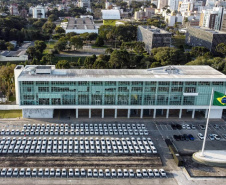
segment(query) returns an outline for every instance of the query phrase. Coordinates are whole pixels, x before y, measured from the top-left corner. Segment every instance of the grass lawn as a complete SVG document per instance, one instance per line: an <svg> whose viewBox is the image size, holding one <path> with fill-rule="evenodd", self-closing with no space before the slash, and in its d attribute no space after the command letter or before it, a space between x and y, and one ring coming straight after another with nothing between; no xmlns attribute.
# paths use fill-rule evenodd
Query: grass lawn
<svg viewBox="0 0 226 185"><path fill-rule="evenodd" d="M60 60L66 60L70 62L77 62L80 57L81 59L81 60L82 65L86 57L84 56L78 56L74 57L54 57L52 61L54 63L56 63Z"/></svg>
<svg viewBox="0 0 226 185"><path fill-rule="evenodd" d="M45 50L43 52L44 56L46 54L48 54L49 50L53 49L54 47L55 41L51 41L49 42L47 41L45 42L47 46Z"/></svg>
<svg viewBox="0 0 226 185"><path fill-rule="evenodd" d="M13 118L22 117L22 110L0 110L0 118Z"/></svg>

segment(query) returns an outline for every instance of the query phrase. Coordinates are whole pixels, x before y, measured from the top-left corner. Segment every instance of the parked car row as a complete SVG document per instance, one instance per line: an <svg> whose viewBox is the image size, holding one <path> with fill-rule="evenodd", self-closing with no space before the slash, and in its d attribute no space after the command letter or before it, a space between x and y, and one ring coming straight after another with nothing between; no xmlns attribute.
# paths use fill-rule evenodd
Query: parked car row
<svg viewBox="0 0 226 185"><path fill-rule="evenodd" d="M173 138L177 141L194 141L194 136L191 134L184 134L182 135L173 135Z"/></svg>
<svg viewBox="0 0 226 185"><path fill-rule="evenodd" d="M32 124L34 125L28 124L24 124L23 127L25 129L37 129L35 128L42 129L78 129L89 129L87 128L94 129L114 129L146 129L146 128L145 124L138 124L140 123L134 124L136 123L130 124L126 124L116 123L118 124L112 123L114 124L108 123L98 123L100 124L94 123L96 124L90 123L80 123L75 124L73 123L71 124L41 124Z"/></svg>
<svg viewBox="0 0 226 185"><path fill-rule="evenodd" d="M215 140L219 140L217 141L221 140L221 137L219 135L215 134L208 134L208 138L212 141ZM202 140L204 139L204 135L202 133L198 133L198 137L201 141ZM223 136L224 136L224 135L223 134Z"/></svg>
<svg viewBox="0 0 226 185"><path fill-rule="evenodd" d="M135 169L137 170L129 169L130 170L124 169L104 169L106 170L100 169L87 169L87 170L83 168L81 169L64 169L66 168L61 169L57 168L58 169L50 168L52 169L47 168L43 169L44 168L38 168L40 169L35 168L31 169L32 168L19 168L21 169L16 168L12 169L13 168L2 168L4 169L0 169L0 176L3 177L70 177L85 177L104 178L102 177L109 178L127 178L131 177L134 178L134 177L138 178L159 177L166 177L166 172L162 169L140 169Z"/></svg>
<svg viewBox="0 0 226 185"><path fill-rule="evenodd" d="M138 129L118 129L98 128L92 129L94 128L78 129L69 129L71 130L65 129L56 129L58 128L52 129L53 128L49 129L45 128L46 129L35 128L37 129L29 129L23 130L16 129L18 130L11 129L13 130L6 129L8 130L2 129L1 131L1 135L30 135L34 136L33 135L39 136L37 135L74 135L147 135L149 134L148 130Z"/></svg>
<svg viewBox="0 0 226 185"><path fill-rule="evenodd" d="M48 153L46 154L57 153L118 153L123 154L146 153L150 154L151 153L157 153L157 151L151 139L152 138L144 138L146 137L138 138L133 138L135 137L127 138L82 138L84 137L79 138L75 137L76 138L51 138L51 137L47 139L46 137L32 138L31 137L27 138L26 137L22 138L12 138L8 137L8 138L2 137L4 138L0 138L0 153L7 154L5 153L26 154L43 154Z"/></svg>
<svg viewBox="0 0 226 185"><path fill-rule="evenodd" d="M175 130L188 129L186 130L196 129L196 125L195 127L192 123L191 125L189 124L181 124L183 125L179 124L171 124L172 129Z"/></svg>

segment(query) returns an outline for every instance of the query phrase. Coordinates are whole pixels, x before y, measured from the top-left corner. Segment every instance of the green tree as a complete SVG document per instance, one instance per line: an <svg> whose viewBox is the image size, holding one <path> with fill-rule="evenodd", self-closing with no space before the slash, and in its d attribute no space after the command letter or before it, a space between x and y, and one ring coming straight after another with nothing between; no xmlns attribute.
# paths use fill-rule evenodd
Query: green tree
<svg viewBox="0 0 226 185"><path fill-rule="evenodd" d="M191 51L190 52L191 56L196 57L203 56L207 53L209 53L209 50L207 48L200 46L195 46L197 47L192 47Z"/></svg>
<svg viewBox="0 0 226 185"><path fill-rule="evenodd" d="M105 51L106 54L111 54L114 50L111 48L107 48Z"/></svg>
<svg viewBox="0 0 226 185"><path fill-rule="evenodd" d="M98 36L95 42L95 45L99 47L103 46L104 45L104 41L103 38Z"/></svg>
<svg viewBox="0 0 226 185"><path fill-rule="evenodd" d="M67 43L67 41L63 41L59 40L55 43L54 48L54 49L58 51L62 51L66 49Z"/></svg>
<svg viewBox="0 0 226 185"><path fill-rule="evenodd" d="M55 24L49 21L47 21L42 27L43 32L45 32L51 34L52 34L52 33L56 26Z"/></svg>
<svg viewBox="0 0 226 185"><path fill-rule="evenodd" d="M32 46L28 48L26 52L28 55L30 59L36 59L40 60L42 57L42 53L38 50L34 47L36 46Z"/></svg>
<svg viewBox="0 0 226 185"><path fill-rule="evenodd" d="M126 68L128 65L130 57L128 52L125 50L114 50L111 54L109 62L110 66L114 68L121 68L119 69Z"/></svg>
<svg viewBox="0 0 226 185"><path fill-rule="evenodd" d="M15 94L14 76L14 69L16 66L15 64L11 64L9 65L5 65L0 67L0 86L3 91L5 91L5 92L7 96L8 101L11 94Z"/></svg>
<svg viewBox="0 0 226 185"><path fill-rule="evenodd" d="M84 68L87 69L92 69L93 65L97 58L96 55L92 55L91 57L89 56L85 58L84 63Z"/></svg>
<svg viewBox="0 0 226 185"><path fill-rule="evenodd" d="M35 49L39 51L40 51L41 54L44 50L45 50L47 46L45 42L43 41L36 40L35 43Z"/></svg>
<svg viewBox="0 0 226 185"><path fill-rule="evenodd" d="M12 51L14 49L14 45L9 42L6 42L6 44L7 50Z"/></svg>
<svg viewBox="0 0 226 185"><path fill-rule="evenodd" d="M162 66L169 65L174 65L183 64L187 62L184 60L185 56L183 52L180 50L176 48L164 47L161 47L157 48L153 48L152 50L152 54L155 60L161 64Z"/></svg>
<svg viewBox="0 0 226 185"><path fill-rule="evenodd" d="M94 62L93 67L93 69L107 69L108 67L108 63L106 61L99 59L98 61L98 59Z"/></svg>
<svg viewBox="0 0 226 185"><path fill-rule="evenodd" d="M59 60L56 65L56 68L59 69L69 69L70 67L70 65L68 61L66 60Z"/></svg>
<svg viewBox="0 0 226 185"><path fill-rule="evenodd" d="M51 14L48 18L48 21L52 22L57 20L58 18L55 14Z"/></svg>
<svg viewBox="0 0 226 185"><path fill-rule="evenodd" d="M221 43L216 46L216 51L224 56L226 55L226 44L225 43Z"/></svg>
<svg viewBox="0 0 226 185"><path fill-rule="evenodd" d="M73 44L75 50L75 48L78 49L79 49L83 47L83 40L79 37L81 36L73 36L72 38L71 36L70 42L72 46Z"/></svg>
<svg viewBox="0 0 226 185"><path fill-rule="evenodd" d="M114 26L108 25L104 25L100 26L100 27L98 31L98 35L104 39L105 41L107 39L106 36L110 31L114 30Z"/></svg>
<svg viewBox="0 0 226 185"><path fill-rule="evenodd" d="M55 32L61 34L61 33L65 33L65 30L61 27L59 26L55 28Z"/></svg>

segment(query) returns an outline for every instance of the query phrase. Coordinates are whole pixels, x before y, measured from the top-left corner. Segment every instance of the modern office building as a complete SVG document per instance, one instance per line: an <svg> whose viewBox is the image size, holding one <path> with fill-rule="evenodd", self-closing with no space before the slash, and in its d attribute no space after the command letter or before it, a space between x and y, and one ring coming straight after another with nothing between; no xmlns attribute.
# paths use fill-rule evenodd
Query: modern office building
<svg viewBox="0 0 226 185"><path fill-rule="evenodd" d="M211 9L202 10L202 12L200 16L200 21L199 26L208 28L216 30L222 30L222 24L225 24L225 18L224 16L226 13L223 7L214 7Z"/></svg>
<svg viewBox="0 0 226 185"><path fill-rule="evenodd" d="M138 26L137 39L139 41L144 42L145 46L145 48L150 54L152 48L161 47L170 47L171 43L171 39L172 35L171 33L153 26Z"/></svg>
<svg viewBox="0 0 226 185"><path fill-rule="evenodd" d="M186 44L187 44L191 46L202 46L208 48L212 53L216 53L216 51L215 50L217 45L221 43L225 43L226 45L226 32L219 31L197 26L193 26L195 27L189 27L187 28L186 39Z"/></svg>
<svg viewBox="0 0 226 185"><path fill-rule="evenodd" d="M101 10L102 14L103 24L106 25L110 25L115 26L117 21L121 19L120 10L116 9L111 9L109 10Z"/></svg>
<svg viewBox="0 0 226 185"><path fill-rule="evenodd" d="M168 0L168 5L169 7L168 8L172 11L178 10L178 6L179 0Z"/></svg>
<svg viewBox="0 0 226 185"><path fill-rule="evenodd" d="M28 118L53 118L54 111L66 109L73 110L75 118L79 118L83 110L87 110L87 117L91 118L93 116L92 112L96 110L100 111L100 117L104 118L107 111L112 111L112 117L117 118L122 111L126 112L126 116L129 118L134 115L141 118L145 117L156 118L160 114L168 119L173 113L177 117L189 116L193 118L200 113L204 116L207 116L212 88L217 91L225 94L226 86L226 76L214 69L208 66L168 66L149 69L55 69L55 65L47 66L26 65L28 66L17 65L14 71L15 79L16 101L23 111L23 117ZM224 107L220 106L212 106L210 118L221 118Z"/></svg>
<svg viewBox="0 0 226 185"><path fill-rule="evenodd" d="M80 18L69 17L68 22L63 22L61 23L61 27L64 29L66 34L72 32L79 34L86 33L98 33L98 27L94 24L93 17L93 16L88 15L86 16L80 16Z"/></svg>

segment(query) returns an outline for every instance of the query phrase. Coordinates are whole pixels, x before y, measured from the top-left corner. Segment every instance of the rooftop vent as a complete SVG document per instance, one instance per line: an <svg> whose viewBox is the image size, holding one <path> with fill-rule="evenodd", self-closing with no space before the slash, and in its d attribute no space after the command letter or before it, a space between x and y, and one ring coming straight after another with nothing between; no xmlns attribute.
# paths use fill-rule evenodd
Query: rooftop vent
<svg viewBox="0 0 226 185"><path fill-rule="evenodd" d="M179 74L179 70L176 68L172 66L167 66L165 70L168 74Z"/></svg>

